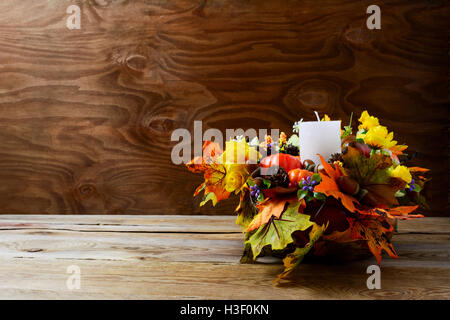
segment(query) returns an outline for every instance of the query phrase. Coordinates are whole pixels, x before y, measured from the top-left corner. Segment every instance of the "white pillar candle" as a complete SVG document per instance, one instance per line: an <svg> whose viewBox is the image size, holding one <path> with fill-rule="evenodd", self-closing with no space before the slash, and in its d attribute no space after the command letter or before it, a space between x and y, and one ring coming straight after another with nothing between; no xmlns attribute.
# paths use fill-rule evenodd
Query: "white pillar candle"
<svg viewBox="0 0 450 320"><path fill-rule="evenodd" d="M341 153L341 121L312 121L308 122L301 122L299 125L299 141L300 157L302 162L308 159L312 160L316 165L321 164L318 154L322 155L326 161L335 153Z"/></svg>

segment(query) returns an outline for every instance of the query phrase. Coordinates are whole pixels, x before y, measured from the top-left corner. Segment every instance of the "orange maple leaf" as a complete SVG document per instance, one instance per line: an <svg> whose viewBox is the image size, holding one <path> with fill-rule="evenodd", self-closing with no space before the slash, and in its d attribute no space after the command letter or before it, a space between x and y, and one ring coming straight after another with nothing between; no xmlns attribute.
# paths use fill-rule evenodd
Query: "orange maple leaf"
<svg viewBox="0 0 450 320"><path fill-rule="evenodd" d="M418 167L410 167L408 168L410 172L426 172L430 171L430 169Z"/></svg>
<svg viewBox="0 0 450 320"><path fill-rule="evenodd" d="M209 141L205 141L205 142L202 148L202 156L198 156L191 160L186 165L189 170L194 173L201 173L206 172L211 164L215 162L215 159L223 153L222 149L221 149L219 144L214 142Z"/></svg>
<svg viewBox="0 0 450 320"><path fill-rule="evenodd" d="M206 180L205 195L206 195L211 192L215 194L218 203L220 201L228 198L230 194L230 192L226 191L223 184L220 182L221 183L216 182L215 184L211 184L207 181Z"/></svg>
<svg viewBox="0 0 450 320"><path fill-rule="evenodd" d="M407 220L415 218L423 218L424 216L420 214L414 214L416 215L409 214L418 208L418 205L414 206L400 206L392 208L371 208L366 210L362 210L356 209L357 212L364 215L369 215L373 216L386 217L392 219L396 218L402 220Z"/></svg>
<svg viewBox="0 0 450 320"><path fill-rule="evenodd" d="M398 156L398 155L402 155L404 150L408 148L408 146L404 145L396 145L389 148L393 155Z"/></svg>
<svg viewBox="0 0 450 320"><path fill-rule="evenodd" d="M186 164L186 166L188 169L190 171L194 173L202 173L206 171L207 169L208 164L207 163L203 157L196 157L190 161Z"/></svg>
<svg viewBox="0 0 450 320"><path fill-rule="evenodd" d="M289 196L291 197L279 198L267 198L261 203L256 206L260 213L256 215L248 227L246 231L247 232L254 230L267 223L272 217L279 218L283 212L287 203L291 201L298 201L297 196ZM305 201L302 200L302 204L300 206L301 209Z"/></svg>
<svg viewBox="0 0 450 320"><path fill-rule="evenodd" d="M334 166L336 167L331 166L320 154L318 154L321 160L322 165L324 168L324 169L328 176L334 180L337 180L342 174L337 165Z"/></svg>
<svg viewBox="0 0 450 320"><path fill-rule="evenodd" d="M214 163L209 165L204 173L205 183L205 196L209 193L214 193L218 202L228 198L231 192L226 191L225 186L225 178L226 172L225 168L223 164L218 164Z"/></svg>
<svg viewBox="0 0 450 320"><path fill-rule="evenodd" d="M314 192L319 192L324 194L327 196L331 196L341 201L345 208L354 213L356 209L354 203L359 204L357 199L340 191L339 187L336 181L342 174L336 164L334 169L330 164L327 163L321 155L320 156L325 173L319 172L321 179L321 183L314 188Z"/></svg>
<svg viewBox="0 0 450 320"><path fill-rule="evenodd" d="M207 196L210 193L214 193L215 197L213 204L221 200L229 198L230 192L226 191L224 181L226 173L226 170L223 164L216 162L217 157L224 153L218 144L210 141L206 141L203 146L203 156L196 157L188 163L186 165L191 172L198 173L203 173L205 181L194 191L194 197L204 189Z"/></svg>
<svg viewBox="0 0 450 320"><path fill-rule="evenodd" d="M377 260L380 265L382 252L384 249L388 254L388 255L394 258L398 258L394 248L389 239L388 234L393 232L393 226L384 218L370 216L362 217L355 218L347 218L350 225L351 233L352 238L357 239L366 240L368 247Z"/></svg>
<svg viewBox="0 0 450 320"><path fill-rule="evenodd" d="M404 220L408 220L414 218L424 218L424 216L420 214L416 214L412 215L410 213L416 210L419 206L417 205L415 206L401 206L389 209L389 214L399 219Z"/></svg>

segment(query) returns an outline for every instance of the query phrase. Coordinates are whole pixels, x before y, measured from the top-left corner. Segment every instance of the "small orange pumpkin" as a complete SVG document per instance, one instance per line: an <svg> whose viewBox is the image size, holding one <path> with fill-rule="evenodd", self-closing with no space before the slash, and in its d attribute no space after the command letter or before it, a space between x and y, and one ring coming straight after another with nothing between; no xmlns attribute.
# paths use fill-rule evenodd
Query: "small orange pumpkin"
<svg viewBox="0 0 450 320"><path fill-rule="evenodd" d="M266 157L262 159L259 163L260 167L268 169L269 168L273 166L277 166L281 167L287 172L288 172L293 169L298 168L302 168L302 165L299 156L294 156L289 154L279 153L278 154L274 154Z"/></svg>
<svg viewBox="0 0 450 320"><path fill-rule="evenodd" d="M293 187L298 186L298 184L301 180L313 175L313 172L306 170L297 168L297 169L290 170L288 174L290 183L289 182L289 187Z"/></svg>

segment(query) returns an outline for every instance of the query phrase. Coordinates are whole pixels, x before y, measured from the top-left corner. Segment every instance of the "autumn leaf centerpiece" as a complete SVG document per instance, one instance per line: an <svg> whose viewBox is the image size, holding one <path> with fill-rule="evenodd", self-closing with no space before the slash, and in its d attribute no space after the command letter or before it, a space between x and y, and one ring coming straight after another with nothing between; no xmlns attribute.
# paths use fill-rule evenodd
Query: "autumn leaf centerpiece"
<svg viewBox="0 0 450 320"><path fill-rule="evenodd" d="M204 181L196 190L194 195L203 194L202 206L209 202L213 205L232 196L239 196L240 200L235 212L237 216L236 223L241 227L244 237L242 263L250 263L265 255L282 257L285 269L274 281L277 282L285 278L306 258L339 255L345 259L349 252L372 253L380 264L383 251L396 259L397 254L391 241L397 219L407 219L424 217L413 212L420 207L427 207L424 198L421 194L427 180L428 169L406 166L404 151L408 146L398 144L392 132L380 124L379 119L365 111L360 115L358 130L354 135L351 123L341 131L341 152L333 155L328 159L319 153L320 164L300 157L299 137L295 132L288 138L284 132L278 137L267 136L260 143L256 138L250 141L244 137L227 141L223 151L216 142L207 141L203 147L203 156L192 159L186 166L191 172L203 174ZM351 251L335 251L336 247L345 247ZM321 121L329 121L330 117L326 116Z"/></svg>

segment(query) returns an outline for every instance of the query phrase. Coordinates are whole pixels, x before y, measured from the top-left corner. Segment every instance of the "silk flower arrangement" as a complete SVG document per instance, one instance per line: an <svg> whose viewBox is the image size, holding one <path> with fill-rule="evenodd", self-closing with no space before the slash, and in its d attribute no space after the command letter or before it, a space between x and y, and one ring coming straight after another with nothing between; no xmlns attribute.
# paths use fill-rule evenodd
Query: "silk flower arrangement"
<svg viewBox="0 0 450 320"><path fill-rule="evenodd" d="M224 152L216 142L206 141L203 147L203 156L195 158L186 165L191 172L203 174L205 181L196 189L194 196L204 191L202 205L211 200L213 205L233 194L240 196L240 202L236 209L237 223L245 234L244 252L240 262L249 264L261 256L270 255L283 258L284 270L274 281L278 282L292 272L306 256L340 258L340 260L372 253L380 264L383 250L390 256L396 259L397 255L391 241L394 229L395 219L406 219L424 217L413 213L419 205L426 206L424 199L420 193L424 186L428 169L406 166L403 162L405 145L399 145L393 139L393 134L379 124L379 120L363 111L357 133L353 135L351 123L342 130L338 129L339 152L331 154L322 154L321 147L305 135L309 129L306 122L294 123L294 132L289 139L283 132L276 142L268 135L261 143L255 138L249 143L243 138L227 141ZM325 115L320 124L327 126L330 117ZM334 139L333 134L321 135L320 139ZM261 150L265 151L267 157L261 158Z"/></svg>

